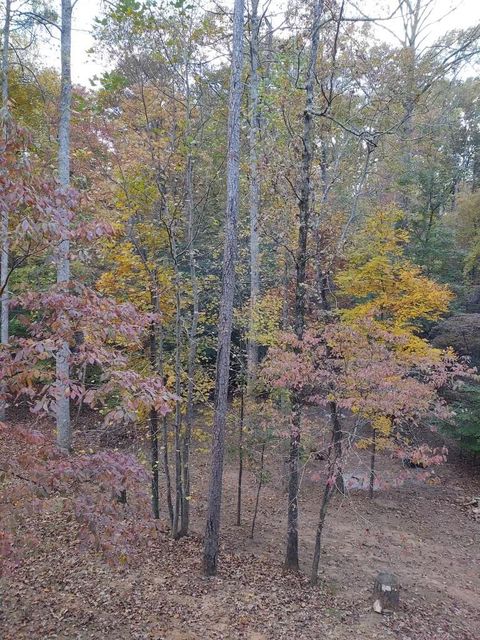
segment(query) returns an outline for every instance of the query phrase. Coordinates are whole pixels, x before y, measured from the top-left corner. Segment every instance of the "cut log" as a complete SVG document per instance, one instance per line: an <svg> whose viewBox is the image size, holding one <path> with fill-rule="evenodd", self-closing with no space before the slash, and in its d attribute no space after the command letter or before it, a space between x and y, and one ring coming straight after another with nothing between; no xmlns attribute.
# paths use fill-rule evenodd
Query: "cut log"
<svg viewBox="0 0 480 640"><path fill-rule="evenodd" d="M391 613L395 611L399 608L400 590L400 585L397 577L389 572L380 572L375 580L373 591L373 608L375 612L383 614Z"/></svg>

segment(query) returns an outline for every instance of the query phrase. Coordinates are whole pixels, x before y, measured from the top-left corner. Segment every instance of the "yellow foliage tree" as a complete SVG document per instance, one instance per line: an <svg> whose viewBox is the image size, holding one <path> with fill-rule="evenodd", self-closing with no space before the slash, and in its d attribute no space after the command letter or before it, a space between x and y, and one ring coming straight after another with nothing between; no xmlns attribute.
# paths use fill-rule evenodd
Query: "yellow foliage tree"
<svg viewBox="0 0 480 640"><path fill-rule="evenodd" d="M430 321L438 319L446 311L453 296L448 288L424 276L420 268L409 261L405 256L405 246L409 239L409 233L398 225L404 215L395 208L376 212L367 217L364 225L357 235L355 243L350 253L348 267L337 275L337 283L340 294L354 300L354 304L340 313L347 324L356 325L357 321L369 318L388 331L405 338L404 350L419 356L427 352L432 356L432 349L427 342L418 336L419 321L426 320Z"/></svg>
<svg viewBox="0 0 480 640"><path fill-rule="evenodd" d="M376 328L400 338L394 350L397 360L413 365L425 359L436 361L442 359L442 352L432 347L419 333L419 322L437 320L447 309L453 294L448 288L426 277L419 268L405 257L405 246L409 239L409 233L399 225L404 216L401 211L393 208L376 212L368 216L358 234L349 256L348 267L338 274L336 281L341 295L354 301L352 306L341 311L342 321L360 331L368 331L372 322ZM372 439L359 440L359 448L372 447L372 463L371 494L373 490L373 481L375 450L390 446L395 416L375 409L364 416L369 420L372 431Z"/></svg>

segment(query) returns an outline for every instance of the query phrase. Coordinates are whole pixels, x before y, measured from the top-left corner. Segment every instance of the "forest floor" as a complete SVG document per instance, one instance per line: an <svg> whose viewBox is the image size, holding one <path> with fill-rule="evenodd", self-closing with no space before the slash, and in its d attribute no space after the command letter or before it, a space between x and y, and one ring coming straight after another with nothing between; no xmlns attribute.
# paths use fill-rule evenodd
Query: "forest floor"
<svg viewBox="0 0 480 640"><path fill-rule="evenodd" d="M245 471L243 525L235 527L236 467L232 458L226 462L221 562L217 578L204 578L201 569L202 540L209 455L207 451L195 453L195 490L192 500L193 535L174 543L162 526L154 543L135 566L109 566L98 553L81 547L77 538L78 524L53 504L33 516L40 544L27 550L19 566L0 580L0 639L5 640L193 640L236 639L259 640L296 639L355 640L480 640L480 524L466 505L471 497L480 495L480 474L457 463L446 463L427 482L413 469L403 486L377 492L373 501L362 491L351 492L347 498L335 497L328 515L321 564L321 583L311 588L308 581L322 486L315 478L322 461L312 462L303 475L300 502L300 552L302 572L297 576L282 572L286 500L280 460L268 460L269 480L262 491L255 538L248 538L256 490L253 473ZM370 607L373 579L382 568L396 573L402 584L401 611L388 617L374 613ZM379 474L397 474L399 462L379 455ZM351 459L349 472L359 475L366 461L357 455ZM87 432L76 437L88 444Z"/></svg>

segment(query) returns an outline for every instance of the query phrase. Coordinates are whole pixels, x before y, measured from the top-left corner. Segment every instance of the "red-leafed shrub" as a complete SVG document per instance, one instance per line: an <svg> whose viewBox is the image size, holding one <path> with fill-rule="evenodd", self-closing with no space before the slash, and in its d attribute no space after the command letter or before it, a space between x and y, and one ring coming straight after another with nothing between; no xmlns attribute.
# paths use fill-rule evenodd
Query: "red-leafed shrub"
<svg viewBox="0 0 480 640"><path fill-rule="evenodd" d="M147 473L134 456L116 451L105 451L64 456L56 447L52 438L38 431L22 427L1 425L0 432L0 519L2 526L0 533L0 574L10 571L21 558L22 549L35 543L37 538L33 523L35 513L54 508L66 520L74 520L78 543L100 552L108 562L124 564L134 562L137 553L152 541L156 530L150 515L150 499Z"/></svg>

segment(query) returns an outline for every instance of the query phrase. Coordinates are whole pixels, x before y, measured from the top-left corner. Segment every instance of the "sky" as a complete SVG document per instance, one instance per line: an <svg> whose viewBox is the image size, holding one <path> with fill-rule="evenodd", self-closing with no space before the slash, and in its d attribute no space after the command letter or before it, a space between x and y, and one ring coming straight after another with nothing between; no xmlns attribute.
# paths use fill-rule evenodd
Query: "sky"
<svg viewBox="0 0 480 640"><path fill-rule="evenodd" d="M72 78L75 83L89 87L91 79L102 74L106 69L106 64L87 53L94 43L91 34L94 19L101 14L101 0L77 0L73 15L72 48ZM435 39L448 30L466 28L480 22L480 0L460 0L456 2L449 0L434 0L434 12L432 16L432 22L446 15L440 23L433 24L431 28L431 38ZM373 0L358 0L357 6L370 15L388 15L390 8L398 4L398 0L387 0L380 2ZM59 66L59 41L50 39L42 45L41 50L46 66ZM391 42L395 40L385 29L378 28L377 36ZM391 30L397 32L400 27L399 19L390 21L388 25ZM272 6L281 4L284 0L272 0ZM352 5L348 10L351 16L356 12ZM233 5L233 0L228 0L228 4ZM452 7L456 7L454 11L450 13ZM349 0L354 5L356 0Z"/></svg>

